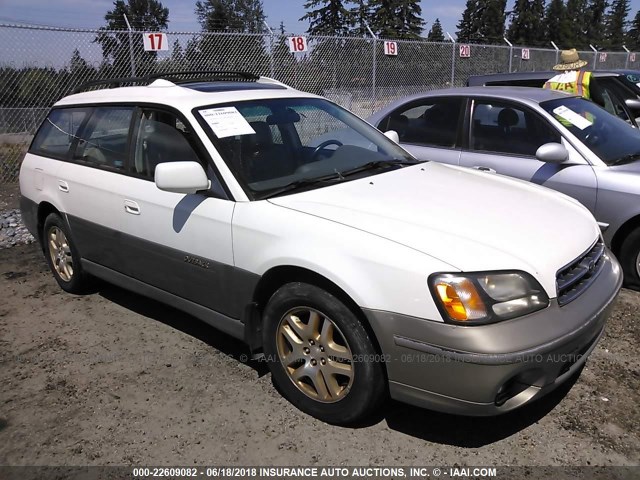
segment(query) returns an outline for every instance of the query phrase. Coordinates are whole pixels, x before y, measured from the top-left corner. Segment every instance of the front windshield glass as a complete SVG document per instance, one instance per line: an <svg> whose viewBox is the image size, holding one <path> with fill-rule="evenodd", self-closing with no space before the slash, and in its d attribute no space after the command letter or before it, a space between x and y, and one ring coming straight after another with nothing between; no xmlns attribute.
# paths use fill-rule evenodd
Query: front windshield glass
<svg viewBox="0 0 640 480"><path fill-rule="evenodd" d="M640 131L619 118L612 115L594 103L585 99L572 97L571 98L555 100L541 103L541 107L555 118L603 161L608 165L624 163L640 159Z"/></svg>
<svg viewBox="0 0 640 480"><path fill-rule="evenodd" d="M283 99L265 99L199 108L196 113L218 151L250 196L255 199L265 198L288 187L303 186L308 189L316 181L314 186L322 186L324 181L344 181L349 172L358 171L359 176L379 173L383 165L414 163L415 159L376 129L349 112L326 100L311 98L287 98Z"/></svg>

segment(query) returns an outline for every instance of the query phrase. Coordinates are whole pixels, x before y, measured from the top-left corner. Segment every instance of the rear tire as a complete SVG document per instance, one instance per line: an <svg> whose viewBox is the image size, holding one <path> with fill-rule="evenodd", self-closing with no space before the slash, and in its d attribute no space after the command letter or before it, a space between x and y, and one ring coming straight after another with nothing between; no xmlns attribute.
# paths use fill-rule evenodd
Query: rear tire
<svg viewBox="0 0 640 480"><path fill-rule="evenodd" d="M624 274L624 285L628 288L636 290L640 290L640 228L636 228L623 240L620 250L619 258Z"/></svg>
<svg viewBox="0 0 640 480"><path fill-rule="evenodd" d="M61 288L67 292L75 294L88 293L93 283L92 279L82 268L79 254L73 243L69 230L65 222L58 214L52 213L47 216L44 223L42 234L42 245L45 256L54 277Z"/></svg>
<svg viewBox="0 0 640 480"><path fill-rule="evenodd" d="M364 327L352 310L331 294L313 285L295 282L284 285L270 299L264 313L263 345L274 382L286 399L302 411L328 423L340 425L349 424L364 420L380 406L386 395L386 383L382 361Z"/></svg>

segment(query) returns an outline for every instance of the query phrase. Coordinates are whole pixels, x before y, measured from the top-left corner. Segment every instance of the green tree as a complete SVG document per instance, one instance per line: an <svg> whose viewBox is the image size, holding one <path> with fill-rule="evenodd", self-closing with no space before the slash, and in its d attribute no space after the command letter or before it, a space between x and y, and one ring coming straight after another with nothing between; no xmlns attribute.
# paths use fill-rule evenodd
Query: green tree
<svg viewBox="0 0 640 480"><path fill-rule="evenodd" d="M205 33L197 40L197 44L187 45L186 59L191 68L214 70L244 70L259 74L269 74L269 60L265 45L266 36L260 34L265 30L265 18L261 0L199 0L196 4L196 15ZM228 29L254 35L232 36L227 34Z"/></svg>
<svg viewBox="0 0 640 480"><path fill-rule="evenodd" d="M590 44L597 48L601 48L605 46L606 38L605 24L607 8L609 5L607 0L589 0L589 5L587 9L587 26L584 38L582 42L578 42L582 48L588 48L589 44Z"/></svg>
<svg viewBox="0 0 640 480"><path fill-rule="evenodd" d="M340 0L309 0L304 6L307 12L304 16L300 18L300 21L309 21L309 27L306 33L313 35L342 36L348 34L353 21L353 12L346 7L344 1Z"/></svg>
<svg viewBox="0 0 640 480"><path fill-rule="evenodd" d="M600 8L595 4L605 2L608 0L567 0L565 23L564 29L568 35L564 44L564 48L588 49L590 43L602 38L602 33L598 33L598 29L602 30L603 24L598 26L598 23L603 21L604 8L599 15L596 9Z"/></svg>
<svg viewBox="0 0 640 480"><path fill-rule="evenodd" d="M138 75L148 73L153 69L156 58L156 52L148 52L144 51L142 35L138 33L129 35L126 31L125 14L133 30L143 32L167 30L169 15L169 11L159 0L115 0L113 9L108 11L105 16L106 26L100 28L100 31L94 41L101 45L105 64L112 66L112 72L119 76L126 76L131 74L131 62L129 44L129 37L131 42L136 71ZM112 30L121 30L121 33L113 33Z"/></svg>
<svg viewBox="0 0 640 480"><path fill-rule="evenodd" d="M427 38L428 41L437 42L444 42L445 39L443 30L440 22L437 17L428 33Z"/></svg>
<svg viewBox="0 0 640 480"><path fill-rule="evenodd" d="M543 19L544 17L544 0L516 0L511 16L511 22L507 34L508 39L513 43L518 45L539 46L544 43Z"/></svg>
<svg viewBox="0 0 640 480"><path fill-rule="evenodd" d="M416 39L420 38L424 22L421 17L422 11L418 1L410 0L373 0L370 2L371 10L371 28L380 36L386 38L411 39Z"/></svg>
<svg viewBox="0 0 640 480"><path fill-rule="evenodd" d="M67 69L68 75L68 79L67 83L70 91L74 89L78 86L89 81L96 79L97 73L96 69L90 65L88 63L81 55L78 49L74 49ZM65 75L62 70L59 75Z"/></svg>
<svg viewBox="0 0 640 480"><path fill-rule="evenodd" d="M569 28L569 23L567 20L567 15L566 8L562 0L552 0L545 9L543 25L544 37L544 43L547 44L553 41L553 42L562 47L566 46L569 40L570 35Z"/></svg>
<svg viewBox="0 0 640 480"><path fill-rule="evenodd" d="M479 0L467 0L465 9L463 12L461 20L458 22L456 34L458 41L463 42L471 42L479 38L481 9Z"/></svg>
<svg viewBox="0 0 640 480"><path fill-rule="evenodd" d="M368 0L356 0L352 2L356 5L351 10L351 17L353 28L351 32L353 34L361 36L365 36L369 35L366 25L371 22L371 9Z"/></svg>
<svg viewBox="0 0 640 480"><path fill-rule="evenodd" d="M606 44L607 48L621 50L625 40L625 23L630 9L628 0L613 0L611 7L608 13L605 32Z"/></svg>
<svg viewBox="0 0 640 480"><path fill-rule="evenodd" d="M264 22L266 18L261 0L197 0L195 12L203 30L209 32L233 30L248 33L262 33L265 27Z"/></svg>
<svg viewBox="0 0 640 480"><path fill-rule="evenodd" d="M634 50L640 50L640 11L637 11L635 16L626 35L626 44L629 49Z"/></svg>

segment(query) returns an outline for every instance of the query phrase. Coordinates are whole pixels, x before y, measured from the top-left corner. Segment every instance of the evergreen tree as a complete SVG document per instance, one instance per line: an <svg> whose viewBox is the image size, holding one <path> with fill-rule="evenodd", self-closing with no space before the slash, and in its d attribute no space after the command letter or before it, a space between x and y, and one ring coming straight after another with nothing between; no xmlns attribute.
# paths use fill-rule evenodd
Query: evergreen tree
<svg viewBox="0 0 640 480"><path fill-rule="evenodd" d="M541 46L544 42L543 28L544 6L544 0L516 0L511 16L511 22L507 34L507 36L511 42L518 45L535 46Z"/></svg>
<svg viewBox="0 0 640 480"><path fill-rule="evenodd" d="M640 9L636 14L626 35L626 45L629 49L634 50L640 50Z"/></svg>
<svg viewBox="0 0 640 480"><path fill-rule="evenodd" d="M352 33L361 36L366 36L370 35L366 26L371 20L371 11L368 0L356 0L352 3L356 4L351 11L351 17L353 24L353 28Z"/></svg>
<svg viewBox="0 0 640 480"><path fill-rule="evenodd" d="M261 0L197 0L195 12L203 30L211 32L218 31L232 30L248 33L262 33L264 30L264 22L266 18Z"/></svg>
<svg viewBox="0 0 640 480"><path fill-rule="evenodd" d="M424 22L421 18L422 11L418 1L412 0L372 0L370 3L372 11L372 16L371 27L378 35L385 38L416 39L420 38Z"/></svg>
<svg viewBox="0 0 640 480"><path fill-rule="evenodd" d="M543 25L544 35L544 43L548 44L553 41L557 45L563 47L568 44L570 34L569 27L569 23L567 19L566 8L562 0L552 0L545 9Z"/></svg>
<svg viewBox="0 0 640 480"><path fill-rule="evenodd" d="M459 42L467 43L478 40L480 26L479 22L481 10L479 2L481 0L467 0L465 9L463 12L461 20L458 22L457 27L456 35Z"/></svg>
<svg viewBox="0 0 640 480"><path fill-rule="evenodd" d="M300 21L309 20L308 34L313 35L342 36L348 33L352 22L352 17L353 13L344 6L345 2L341 0L309 0L304 6L307 12L304 16L300 18Z"/></svg>
<svg viewBox="0 0 640 480"><path fill-rule="evenodd" d="M445 40L444 33L440 22L437 17L427 35L427 40L433 42L444 42Z"/></svg>
<svg viewBox="0 0 640 480"><path fill-rule="evenodd" d="M114 73L120 76L128 76L131 72L129 41L129 34L125 32L113 34L106 30L126 30L125 14L133 30L145 32L166 30L168 25L169 11L159 0L115 0L113 9L105 14L106 26L100 28L100 32L94 41L101 45L105 64L113 66ZM153 69L156 57L156 52L148 52L144 51L142 35L131 35L137 75L141 75Z"/></svg>
<svg viewBox="0 0 640 480"><path fill-rule="evenodd" d="M604 4L607 0L567 0L566 15L565 20L566 24L564 28L568 35L564 48L588 49L590 43L602 38L602 33L598 33L598 28L602 30L603 24L597 22L603 22L603 18L604 8L598 19L597 6L594 4L600 2ZM595 21L593 28L590 28L590 22Z"/></svg>
<svg viewBox="0 0 640 480"><path fill-rule="evenodd" d="M589 48L589 44L590 44L597 48L603 48L606 42L606 12L608 5L608 0L589 0L588 12L585 19L585 25L583 41L579 41L576 43L581 44L582 48Z"/></svg>
<svg viewBox="0 0 640 480"><path fill-rule="evenodd" d="M253 34L262 33L265 29L265 16L261 0L197 0L195 13L203 29L206 33L197 41L197 45L187 45L187 51L185 55L191 68L218 70L244 70L259 74L267 74L269 70L269 60L265 47L265 38L261 35L236 36L231 43L228 36L220 33L230 30ZM195 56L196 51L202 55Z"/></svg>
<svg viewBox="0 0 640 480"><path fill-rule="evenodd" d="M607 16L606 31L606 46L611 49L622 50L622 46L625 41L625 22L630 9L628 0L613 0L610 10Z"/></svg>
<svg viewBox="0 0 640 480"><path fill-rule="evenodd" d="M477 13L478 17L476 21L478 26L476 39L471 39L472 42L484 44L503 44L505 33L505 21L506 19L505 12L507 0L480 0L478 4L479 8Z"/></svg>

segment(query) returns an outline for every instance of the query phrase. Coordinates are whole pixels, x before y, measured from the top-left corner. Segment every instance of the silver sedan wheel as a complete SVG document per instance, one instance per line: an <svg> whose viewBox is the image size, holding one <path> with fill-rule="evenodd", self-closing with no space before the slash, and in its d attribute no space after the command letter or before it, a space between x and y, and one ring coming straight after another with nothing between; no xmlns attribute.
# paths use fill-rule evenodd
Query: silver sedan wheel
<svg viewBox="0 0 640 480"><path fill-rule="evenodd" d="M292 383L309 398L324 403L335 403L347 395L353 383L354 373L351 350L344 336L336 324L324 314L310 307L301 307L289 311L282 317L277 330L277 351L279 359Z"/></svg>
<svg viewBox="0 0 640 480"><path fill-rule="evenodd" d="M56 273L63 281L67 282L71 281L73 274L73 262L70 247L66 236L60 228L53 226L48 232L47 238L48 240L48 249L52 264Z"/></svg>

